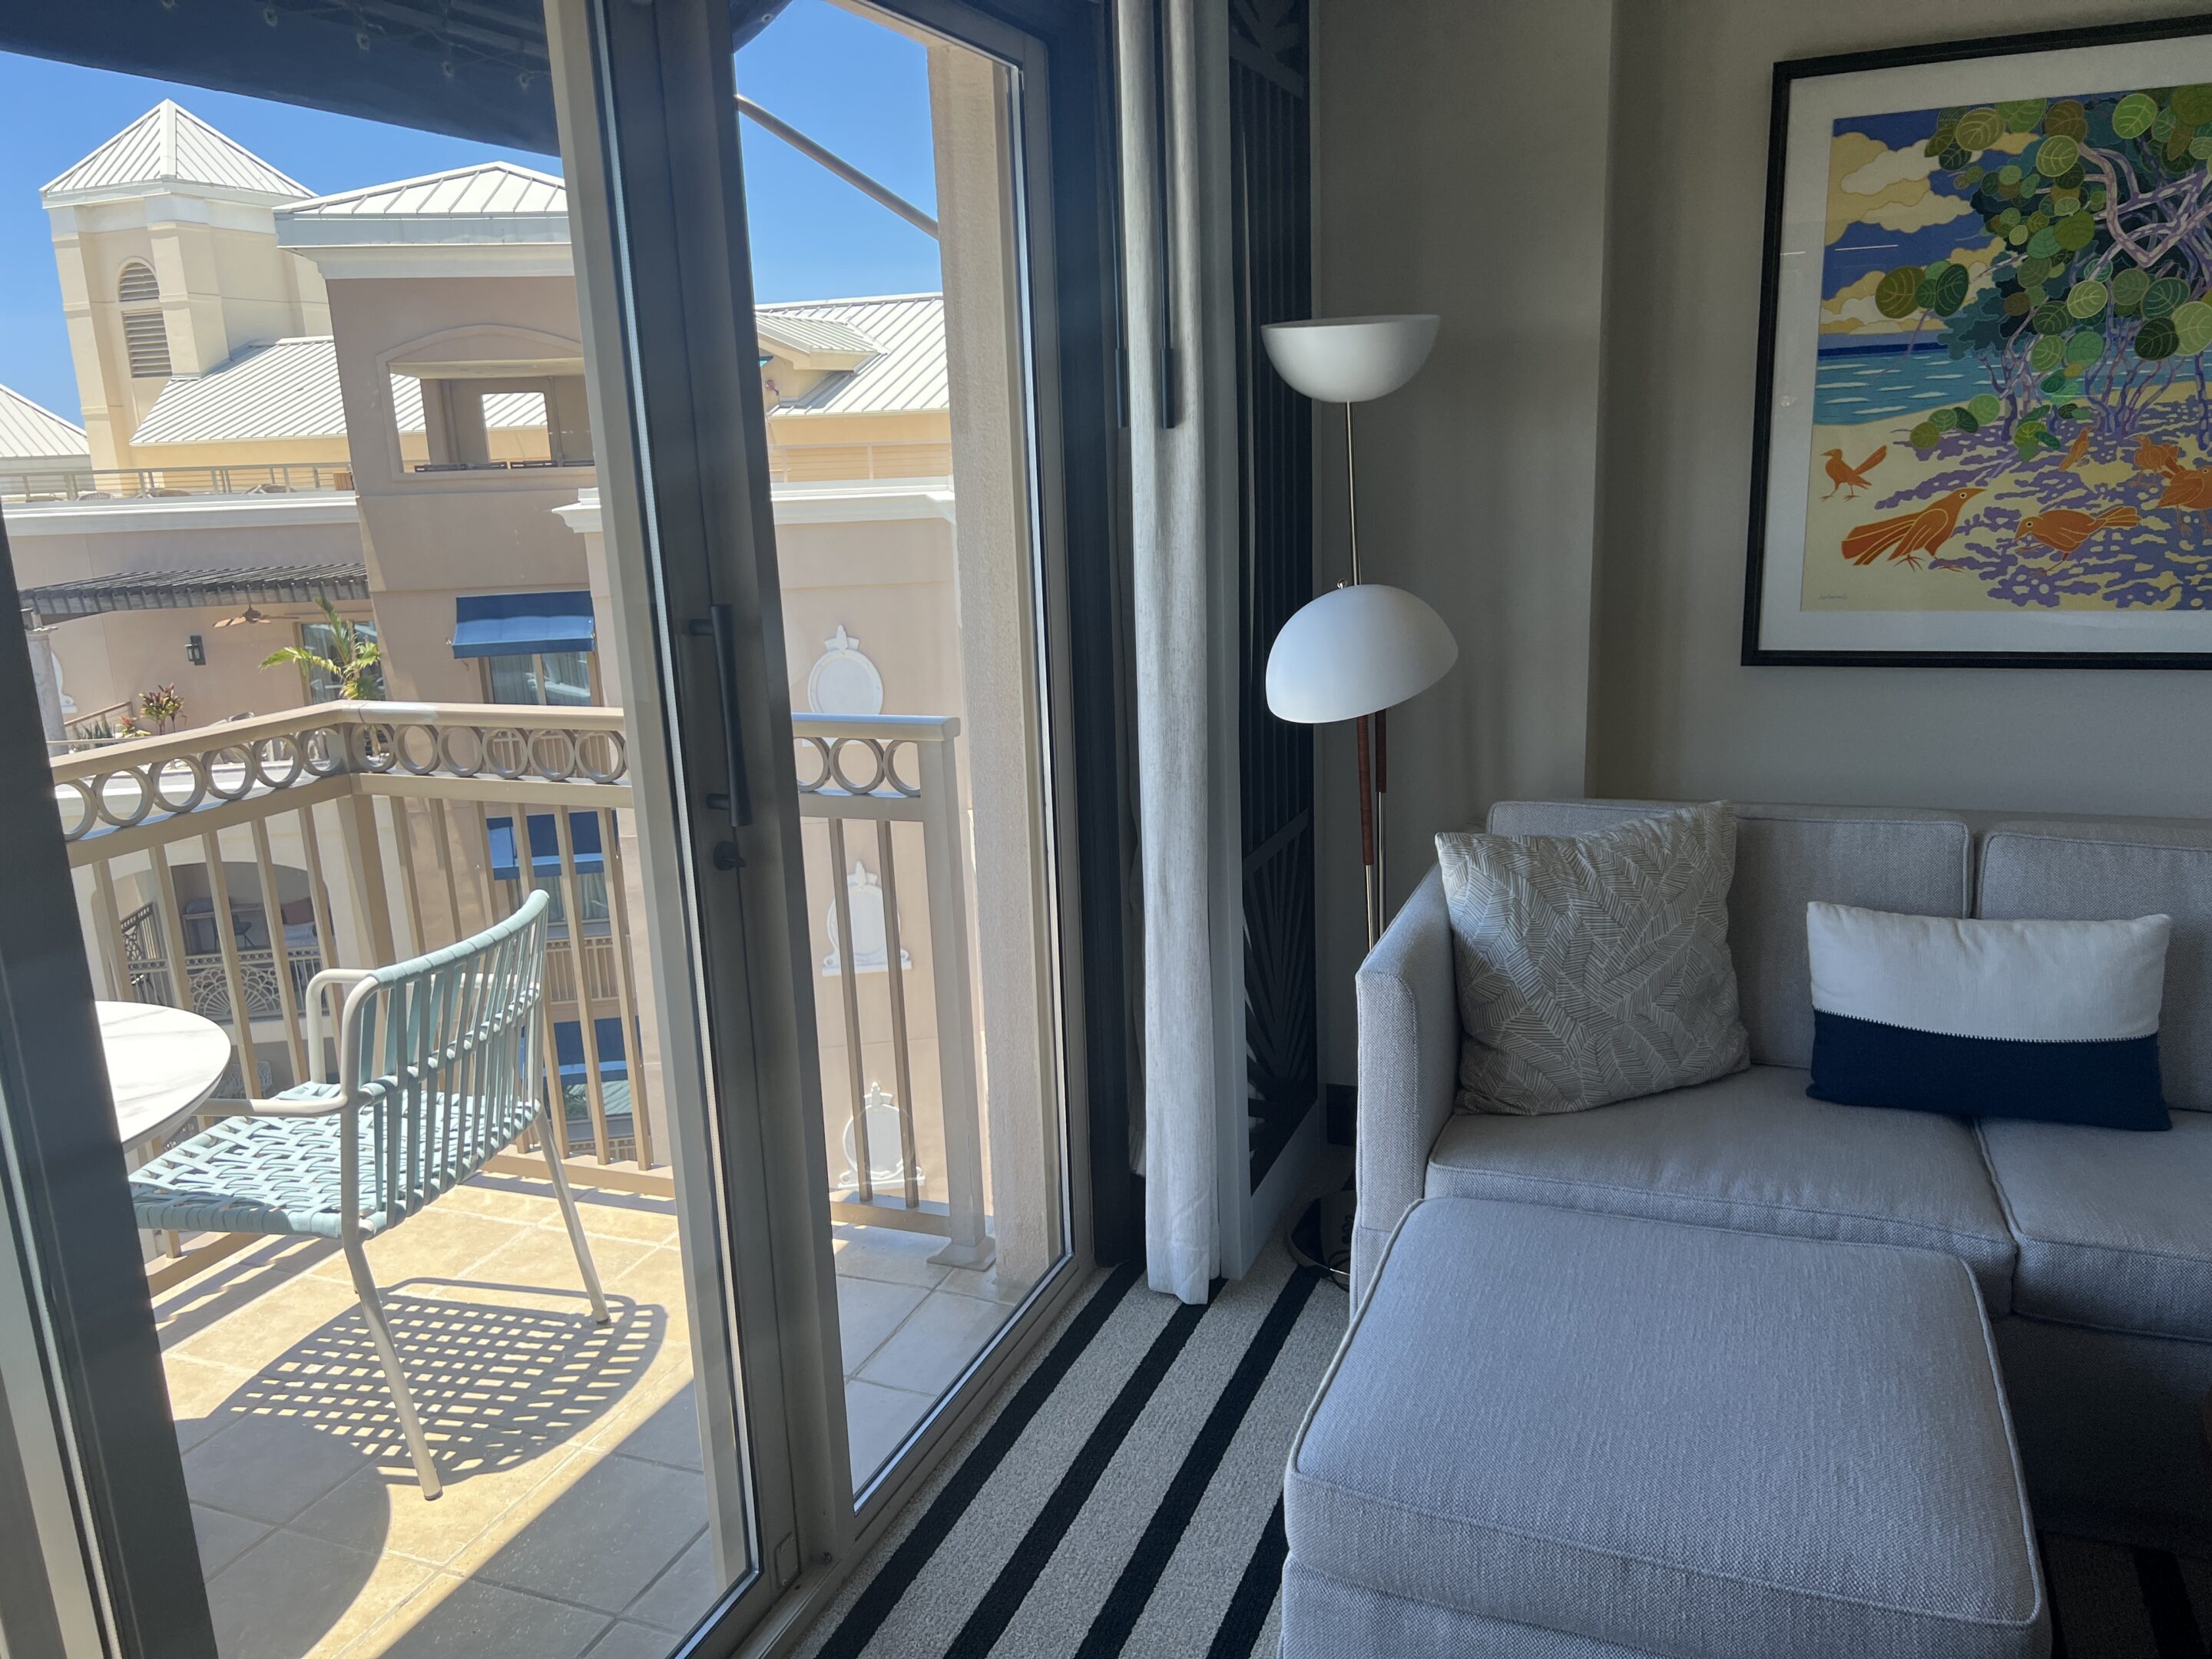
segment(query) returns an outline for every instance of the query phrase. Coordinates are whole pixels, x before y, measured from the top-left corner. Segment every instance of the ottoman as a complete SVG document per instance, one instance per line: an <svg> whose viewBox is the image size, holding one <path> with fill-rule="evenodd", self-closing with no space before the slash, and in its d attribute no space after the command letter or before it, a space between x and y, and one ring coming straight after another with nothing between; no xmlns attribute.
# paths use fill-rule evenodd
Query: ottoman
<svg viewBox="0 0 2212 1659"><path fill-rule="evenodd" d="M1409 1211L1299 1432L1287 1470L1282 1654L1291 1659L1363 1654L1692 1659L2021 1659L2050 1652L2049 1624L2034 1537L1988 1328L1970 1271L1957 1258L1923 1250L1756 1235L1498 1200L1426 1200Z"/></svg>

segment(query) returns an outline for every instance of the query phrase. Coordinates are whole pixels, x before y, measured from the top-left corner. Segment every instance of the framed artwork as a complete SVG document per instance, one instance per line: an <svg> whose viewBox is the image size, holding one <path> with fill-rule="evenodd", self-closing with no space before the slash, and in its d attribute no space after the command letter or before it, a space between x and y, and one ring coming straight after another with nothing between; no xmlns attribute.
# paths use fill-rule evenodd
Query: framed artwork
<svg viewBox="0 0 2212 1659"><path fill-rule="evenodd" d="M1743 657L1752 664L2212 667L2212 16L1778 64L1772 114Z"/></svg>

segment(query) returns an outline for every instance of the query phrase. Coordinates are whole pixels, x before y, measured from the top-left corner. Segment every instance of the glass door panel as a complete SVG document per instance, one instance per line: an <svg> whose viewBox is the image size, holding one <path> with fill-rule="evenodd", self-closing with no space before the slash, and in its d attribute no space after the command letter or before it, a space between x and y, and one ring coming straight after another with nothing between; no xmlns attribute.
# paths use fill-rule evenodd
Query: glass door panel
<svg viewBox="0 0 2212 1659"><path fill-rule="evenodd" d="M804 893L852 1489L864 1496L889 1473L1068 1252L1060 967L1043 595L1050 562L1040 544L1029 283L1035 258L1021 186L1024 76L1013 61L886 11L799 0L737 54L758 340L804 866Z"/></svg>
<svg viewBox="0 0 2212 1659"><path fill-rule="evenodd" d="M592 428L651 368L587 344L577 266L595 256L559 157L45 59L0 56L0 196L17 232L0 261L14 320L0 346L0 518L39 696L0 719L40 726L51 779L24 779L27 831L64 842L134 1191L143 1304L157 1337L173 1432L221 1659L475 1649L537 1656L663 1652L715 1611L741 1620L776 1589L760 1569L793 1530L787 1455L761 1480L749 1449L788 1437L750 1381L775 1355L774 1297L737 1291L732 1218L763 1208L761 1158L708 1059L702 1010L742 1020L744 988L715 979L676 800L691 790L659 638L658 554L601 507L602 445L651 440ZM509 46L542 82L548 45L526 27ZM563 136L571 155L599 152L597 129Z"/></svg>

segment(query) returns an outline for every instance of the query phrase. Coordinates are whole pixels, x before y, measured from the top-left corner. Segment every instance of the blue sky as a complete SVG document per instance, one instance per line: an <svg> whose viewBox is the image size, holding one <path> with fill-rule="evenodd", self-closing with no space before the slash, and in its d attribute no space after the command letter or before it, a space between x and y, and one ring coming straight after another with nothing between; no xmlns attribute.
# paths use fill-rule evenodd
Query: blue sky
<svg viewBox="0 0 2212 1659"><path fill-rule="evenodd" d="M167 96L314 191L330 192L501 157L557 173L556 160L232 94L0 53L0 382L72 419L81 418L46 219L38 188ZM738 81L743 92L927 210L935 211L924 56L920 45L820 0L799 0L738 56ZM924 235L748 122L742 130L757 293L763 301L933 290L939 284L935 245Z"/></svg>

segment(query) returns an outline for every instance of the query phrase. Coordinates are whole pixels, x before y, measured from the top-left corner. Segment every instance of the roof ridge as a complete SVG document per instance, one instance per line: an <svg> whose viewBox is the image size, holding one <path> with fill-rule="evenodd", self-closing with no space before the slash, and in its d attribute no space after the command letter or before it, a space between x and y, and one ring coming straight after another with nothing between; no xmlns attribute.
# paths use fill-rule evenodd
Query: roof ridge
<svg viewBox="0 0 2212 1659"><path fill-rule="evenodd" d="M565 179L560 174L550 173L501 158L436 171L408 178L387 180L317 196L287 204L277 211L290 217L331 204L354 200L493 171L502 171L565 190Z"/></svg>
<svg viewBox="0 0 2212 1659"><path fill-rule="evenodd" d="M910 293L757 303L756 310L774 312L836 307L887 304L922 301L943 301L942 289Z"/></svg>
<svg viewBox="0 0 2212 1659"><path fill-rule="evenodd" d="M308 188L175 100L166 97L40 188L41 196L143 184L176 183L247 191L258 195L312 197ZM226 169L218 162L196 167L185 156L189 143L213 146L222 161L228 162L230 177L219 176ZM121 177L103 177L104 163L119 172Z"/></svg>

